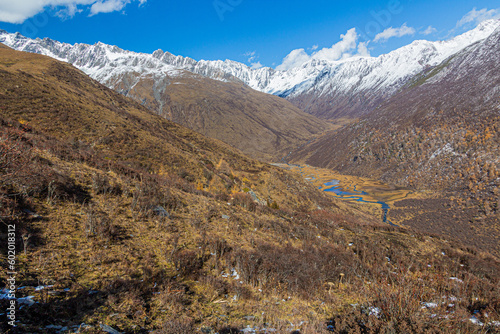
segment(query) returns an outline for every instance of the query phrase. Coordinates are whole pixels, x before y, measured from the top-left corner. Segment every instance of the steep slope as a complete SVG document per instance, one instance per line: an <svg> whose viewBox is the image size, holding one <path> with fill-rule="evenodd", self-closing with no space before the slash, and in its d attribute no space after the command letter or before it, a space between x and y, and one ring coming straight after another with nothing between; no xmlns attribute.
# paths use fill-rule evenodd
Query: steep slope
<svg viewBox="0 0 500 334"><path fill-rule="evenodd" d="M430 67L436 66L449 57L470 45L486 38L494 32L500 25L500 20L492 20L484 22L474 29L447 41L432 42L423 40L418 40L408 45L378 57L350 59L325 66L315 75L314 80L302 80L300 85L280 94L302 109L312 114L322 118L356 117L368 114L374 110L379 104L387 100L401 89L417 74ZM308 67L317 67L317 64L305 64L302 68L289 70L299 75L309 71Z"/></svg>
<svg viewBox="0 0 500 334"><path fill-rule="evenodd" d="M439 65L428 69L415 77L397 94L371 114L362 119L335 132L330 133L291 155L293 161L305 161L312 165L331 168L352 174L370 176L407 187L447 192L458 196L460 207L469 208L467 215L457 211L449 221L450 226L457 226L457 221L481 223L474 228L475 232L488 238L493 236L497 241L500 235L498 223L500 215L499 191L500 155L500 68L500 28L490 36L449 58ZM470 233L468 223L459 227L465 237ZM426 225L423 220L420 225Z"/></svg>
<svg viewBox="0 0 500 334"><path fill-rule="evenodd" d="M256 91L239 82L229 83L209 79L202 76L187 73L182 76L170 77L164 74L142 75L138 77L133 73L119 74L108 82L117 91L135 99L164 117L208 136L225 142L253 157L269 161L278 160L293 148L303 144L328 127L327 123L301 111L286 100Z"/></svg>
<svg viewBox="0 0 500 334"><path fill-rule="evenodd" d="M69 65L47 57L0 48L0 244L13 243L8 231L15 227L16 260L9 269L0 271L0 282L6 287L9 271L16 270L16 328L0 321L0 330L5 333L108 332L143 333L233 333L248 327L261 331L323 333L328 329L339 334L348 330L408 332L408 327L422 332L474 333L478 328L493 331L500 320L499 295L500 263L493 256L411 231L377 224L350 208L335 203L297 175L248 158L231 147L159 117L137 103L101 85ZM9 290L0 290L0 307L7 310ZM7 246L0 252L1 265L7 264ZM443 296L454 302L442 304ZM421 309L431 303L437 307ZM437 324L434 317L443 317Z"/></svg>
<svg viewBox="0 0 500 334"><path fill-rule="evenodd" d="M255 91L237 80L215 80L184 70L193 61L157 52L152 55L137 54L99 43L93 46L80 44L73 46L52 41L48 39L34 41L18 35L4 35L3 42L10 44L21 50L40 53L72 63L105 85L125 95L133 98L157 113L167 118L203 134L223 141L254 157L267 160L277 160L292 148L302 145L314 135L326 129L328 124L300 110L287 101L278 97ZM229 76L217 72L210 77L223 79Z"/></svg>
<svg viewBox="0 0 500 334"><path fill-rule="evenodd" d="M116 89L121 84L122 93L127 94L130 87L142 80L142 76L154 75L165 84L169 78L182 77L188 72L224 82L242 82L255 90L284 97L303 110L319 117L329 119L344 117L354 118L371 112L374 108L394 94L414 76L426 68L437 65L452 55L472 44L489 36L500 24L500 20L490 20L482 23L476 28L450 40L433 42L421 40L379 57L358 57L334 62L330 61L314 59L301 66L284 71L279 71L269 68L252 69L243 64L228 60L224 61L196 61L159 50L151 54L136 53L100 43L93 45L79 44L71 45L47 39L29 39L17 34L0 33L0 41L16 49L48 55L72 63L95 79L109 87ZM159 94L150 93L156 100L158 106L165 104L161 89ZM276 113L288 112L283 109Z"/></svg>
<svg viewBox="0 0 500 334"><path fill-rule="evenodd" d="M98 152L110 165L119 160L119 165L133 173L135 168L152 173L165 173L179 176L204 188L223 186L230 190L234 181L225 177L214 178L213 172L222 160L227 170L247 171L253 173L280 170L251 159L229 146L219 141L207 138L193 131L153 114L144 107L98 83L68 64L56 61L52 58L2 48L0 57L2 86L0 105L2 117L30 125L33 129L90 152ZM296 201L292 199L286 205L290 205Z"/></svg>

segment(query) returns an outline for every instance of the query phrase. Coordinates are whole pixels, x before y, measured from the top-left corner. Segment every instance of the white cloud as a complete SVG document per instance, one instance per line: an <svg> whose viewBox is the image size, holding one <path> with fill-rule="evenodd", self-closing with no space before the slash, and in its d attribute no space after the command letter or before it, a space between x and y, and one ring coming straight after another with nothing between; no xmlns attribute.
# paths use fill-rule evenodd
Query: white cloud
<svg viewBox="0 0 500 334"><path fill-rule="evenodd" d="M109 12L119 11L125 7L130 1L131 0L107 0L105 1L99 1L93 4L90 9L90 16L92 16L101 13L111 13Z"/></svg>
<svg viewBox="0 0 500 334"><path fill-rule="evenodd" d="M419 32L424 35L429 35L433 33L437 32L437 29L431 26L428 27L428 28L423 31Z"/></svg>
<svg viewBox="0 0 500 334"><path fill-rule="evenodd" d="M253 62L256 58L259 58L256 55L256 51L251 51L251 52L249 51L244 54L245 57L248 57L248 61L249 63Z"/></svg>
<svg viewBox="0 0 500 334"><path fill-rule="evenodd" d="M367 46L368 44L368 42L360 42L358 46L358 54L363 57L370 57L370 53Z"/></svg>
<svg viewBox="0 0 500 334"><path fill-rule="evenodd" d="M312 49L313 51L318 49L320 47L318 45L314 45L311 47L311 51Z"/></svg>
<svg viewBox="0 0 500 334"><path fill-rule="evenodd" d="M347 57L351 57L350 51L356 49L358 36L355 28L351 28L353 29L348 30L346 34L340 36L341 40L330 48L324 48L318 51L312 55L313 60L314 59L329 60L333 61L341 59Z"/></svg>
<svg viewBox="0 0 500 334"><path fill-rule="evenodd" d="M500 8L488 10L486 7L480 10L474 8L469 12L457 22L457 27L460 27L470 23L478 24L484 21L491 19L496 19L500 18Z"/></svg>
<svg viewBox="0 0 500 334"><path fill-rule="evenodd" d="M251 68L254 69L258 69L263 67L263 66L260 62L259 60L258 62L252 63L251 64Z"/></svg>
<svg viewBox="0 0 500 334"><path fill-rule="evenodd" d="M287 70L291 68L297 67L305 63L311 59L311 57L307 54L303 48L301 49L296 49L290 52L283 60L282 64L276 67L277 70Z"/></svg>
<svg viewBox="0 0 500 334"><path fill-rule="evenodd" d="M247 52L243 55L246 57L248 57L248 63L250 63L250 67L253 69L257 69L263 67L259 60L258 62L257 60L259 57L259 55L257 55L256 51L250 51L252 52Z"/></svg>
<svg viewBox="0 0 500 334"><path fill-rule="evenodd" d="M138 1L140 6L144 4L147 0L22 0L12 1L0 0L0 21L17 24L23 23L26 20L48 9L59 9L56 13L57 16L64 18L72 17L76 14L90 7L90 15L94 15L98 13L110 12L123 9L129 3L133 1Z"/></svg>
<svg viewBox="0 0 500 334"><path fill-rule="evenodd" d="M386 29L382 32L376 35L374 39L374 42L382 41L386 41L391 38L394 37L402 37L408 35L414 35L416 31L413 27L408 27L405 22L400 28L395 28L391 27Z"/></svg>
<svg viewBox="0 0 500 334"><path fill-rule="evenodd" d="M275 68L278 70L286 70L303 65L306 62L313 59L334 61L348 58L356 56L362 56L369 57L370 55L367 46L368 42L359 43L357 42L359 37L354 27L345 34L340 35L341 40L329 48L324 48L309 55L303 48L294 50L292 51L285 57L280 65ZM318 48L313 46L312 50L316 50Z"/></svg>

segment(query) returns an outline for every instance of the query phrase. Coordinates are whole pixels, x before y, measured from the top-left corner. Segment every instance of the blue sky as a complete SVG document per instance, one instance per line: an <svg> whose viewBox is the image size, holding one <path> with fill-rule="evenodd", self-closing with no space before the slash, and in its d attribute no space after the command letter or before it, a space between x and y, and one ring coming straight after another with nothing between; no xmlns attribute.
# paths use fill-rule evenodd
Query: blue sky
<svg viewBox="0 0 500 334"><path fill-rule="evenodd" d="M99 41L133 51L150 53L158 49L200 60L231 59L255 66L266 66L286 68L303 59L317 53L330 60L356 54L377 56L407 44L416 39L446 39L472 28L482 20L500 16L499 0L398 0L346 1L318 0L301 1L295 0L126 0L7 0L0 3L0 28L12 32L18 31L29 37L49 37L59 41L71 43L95 43ZM39 3L46 3L50 5L44 7Z"/></svg>

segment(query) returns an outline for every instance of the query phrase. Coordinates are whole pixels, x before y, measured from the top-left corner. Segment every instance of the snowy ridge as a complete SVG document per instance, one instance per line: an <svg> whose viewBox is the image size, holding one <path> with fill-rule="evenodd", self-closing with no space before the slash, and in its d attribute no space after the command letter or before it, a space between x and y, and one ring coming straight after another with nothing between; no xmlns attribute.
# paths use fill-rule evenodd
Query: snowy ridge
<svg viewBox="0 0 500 334"><path fill-rule="evenodd" d="M449 57L470 45L486 38L500 27L500 20L490 20L482 23L475 29L447 41L432 42L423 40L418 40L408 45L378 57L367 57L351 58L343 61L331 62L319 62L312 61L300 67L291 69L280 75L276 75L264 91L275 94L284 93L285 96L301 94L308 90L313 89L321 95L337 89L345 91L376 89L387 89L391 90L399 88L407 79L428 67L437 65Z"/></svg>
<svg viewBox="0 0 500 334"><path fill-rule="evenodd" d="M367 99L392 95L414 75L431 66L435 66L456 53L473 44L486 38L500 27L500 20L490 20L482 23L476 28L450 40L433 42L422 40L418 40L408 45L378 57L359 57L338 61L330 61L313 59L301 66L284 71L280 71L269 68L252 69L244 64L229 60L208 61L204 60L198 61L159 50L151 54L137 53L121 49L116 46L107 45L99 42L93 45L61 43L48 38L40 39L29 39L17 33L11 34L0 30L0 42L17 50L43 54L72 64L100 82L112 88L124 78L138 81L141 77L150 76L157 78L199 75L222 81L241 81L256 90L291 99L310 96L309 104L320 104L324 97L331 99L344 98L360 95Z"/></svg>

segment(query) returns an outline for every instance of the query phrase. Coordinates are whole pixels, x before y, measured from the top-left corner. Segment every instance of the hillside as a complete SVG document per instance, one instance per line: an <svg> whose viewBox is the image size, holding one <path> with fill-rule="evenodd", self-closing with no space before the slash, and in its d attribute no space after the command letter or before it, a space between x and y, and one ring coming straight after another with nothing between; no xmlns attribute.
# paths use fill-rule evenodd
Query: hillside
<svg viewBox="0 0 500 334"><path fill-rule="evenodd" d="M448 40L438 41L417 40L392 52L375 57L362 57L358 59L349 59L331 64L326 64L322 70L318 72L315 80L309 80L285 93L287 99L300 108L318 117L328 119L335 119L343 117L353 118L368 115L395 95L417 75L428 68L437 66L448 58L460 52L471 45L488 37L500 27L500 20L489 20L480 24L474 29ZM303 76L313 64L306 64L303 68L293 69L289 72L295 72L297 76Z"/></svg>
<svg viewBox="0 0 500 334"><path fill-rule="evenodd" d="M266 172L275 173L279 170L245 156L240 152L221 142L209 139L195 132L154 115L145 108L96 82L67 64L45 57L2 49L2 69L3 93L0 101L3 118L31 125L33 129L72 145L76 150L81 149L89 155L97 151L106 164L117 164L123 168L143 170L148 173L176 175L205 189L223 187L230 191L235 180L230 178L232 169L251 174ZM215 168L222 168L221 177L213 177ZM265 193L263 201L272 200L272 193ZM297 202L297 198L289 198L288 204ZM276 193L282 193L281 189L276 189ZM297 192L297 196L303 196Z"/></svg>
<svg viewBox="0 0 500 334"><path fill-rule="evenodd" d="M492 19L481 23L475 28L449 40L437 41L418 40L391 52L377 57L363 56L349 57L335 61L313 57L303 64L286 70L278 70L268 67L253 69L244 64L229 60L199 61L158 50L151 54L138 53L124 50L118 47L99 43L92 45L63 43L46 38L42 39L30 39L18 34L11 34L0 30L0 41L18 50L44 54L71 63L95 79L115 90L119 84L124 95L137 82L142 81L142 77L155 76L163 84L152 90L159 92L155 97L157 105L169 104L163 97L163 89L169 78L183 78L186 74L195 77L199 76L227 83L242 83L255 90L285 98L303 111L324 119L356 118L370 113L381 103L386 101L403 87L416 75L427 68L436 66L446 59L471 45L488 37L500 26L500 20ZM139 95L148 98L154 93L149 88L149 93ZM284 109L277 109L275 113L290 110L289 105ZM296 131L303 134L308 134L299 126ZM248 107L243 110L250 113L255 109ZM224 99L221 103L221 108L225 106ZM189 100L184 103L185 108L189 104ZM227 96L223 88L221 93Z"/></svg>
<svg viewBox="0 0 500 334"><path fill-rule="evenodd" d="M303 112L284 99L256 91L240 82L223 82L192 74L185 73L181 76L170 77L166 74L137 75L133 72L114 76L104 83L119 92L140 102L163 117L201 133L209 137L218 139L255 158L269 161L278 160L292 149L305 143L314 136L328 128L327 123Z"/></svg>
<svg viewBox="0 0 500 334"><path fill-rule="evenodd" d="M292 161L304 161L312 165L331 168L345 173L382 179L387 182L416 189L438 191L443 198L457 197L444 210L449 213L443 216L441 209L430 215L425 212L425 207L433 207L427 202L405 204L414 207L406 212L400 212L406 224L427 231L437 231L432 222L439 218L443 220L438 228L448 235L459 234L462 239L482 243L498 252L500 237L499 169L500 85L499 59L500 29L487 39L473 45L436 66L428 69L416 76L397 94L371 114L336 132L332 132L291 155Z"/></svg>
<svg viewBox="0 0 500 334"><path fill-rule="evenodd" d="M385 225L323 194L296 174L256 161L225 144L171 122L93 80L70 65L48 57L0 48L0 194L1 244L6 246L8 225L16 225L16 328L1 321L0 330L5 333L114 333L112 329L125 333L239 333L243 328L288 333L298 329L302 333L385 332L474 333L480 330L496 332L500 321L500 263L497 257L453 241ZM8 290L1 290L0 305L6 310ZM8 270L1 270L1 283L6 286ZM1 261L6 264L7 248L2 248Z"/></svg>
<svg viewBox="0 0 500 334"><path fill-rule="evenodd" d="M328 123L304 112L282 98L254 90L237 79L217 70L210 77L188 71L183 68L190 63L189 59L178 59L171 55L158 52L152 55L138 54L100 43L93 45L78 44L73 46L46 39L42 40L31 40L18 34L10 35L0 30L0 41L20 50L44 54L73 64L104 85L132 98L162 116L212 138L218 139L239 149L248 155L267 161L278 160L292 148L304 144L314 136L328 128Z"/></svg>

